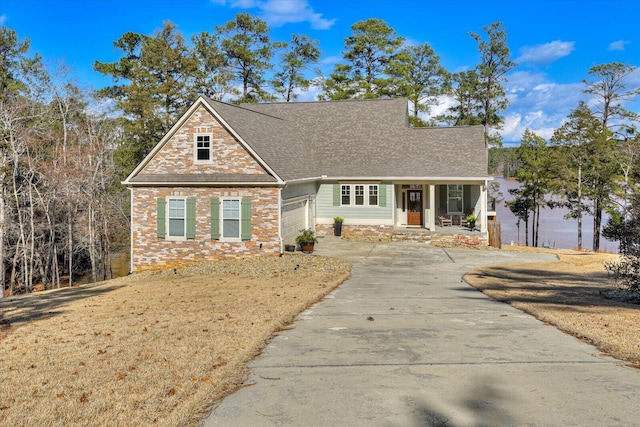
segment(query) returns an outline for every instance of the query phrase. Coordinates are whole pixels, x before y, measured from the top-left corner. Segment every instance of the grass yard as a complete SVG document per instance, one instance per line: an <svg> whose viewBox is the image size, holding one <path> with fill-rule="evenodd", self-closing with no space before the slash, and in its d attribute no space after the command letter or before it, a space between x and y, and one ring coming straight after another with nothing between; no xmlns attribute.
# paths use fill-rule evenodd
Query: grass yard
<svg viewBox="0 0 640 427"><path fill-rule="evenodd" d="M90 286L52 291L0 300L0 425L56 426L77 425L192 425L197 423L212 404L243 385L247 374L246 363L260 353L269 338L286 326L301 312L333 290L349 276L350 265L341 261L313 256L289 255L281 257L211 263L171 270L143 273Z"/></svg>
<svg viewBox="0 0 640 427"><path fill-rule="evenodd" d="M537 318L598 347L601 351L621 360L630 362L633 366L640 367L640 306L613 300L607 299L602 294L615 288L609 279L603 262L617 260L618 254L591 253L563 250L539 250L521 247L516 250L531 250L555 253L559 259L555 262L508 264L478 269L467 274L464 278L467 282L495 300L505 302Z"/></svg>

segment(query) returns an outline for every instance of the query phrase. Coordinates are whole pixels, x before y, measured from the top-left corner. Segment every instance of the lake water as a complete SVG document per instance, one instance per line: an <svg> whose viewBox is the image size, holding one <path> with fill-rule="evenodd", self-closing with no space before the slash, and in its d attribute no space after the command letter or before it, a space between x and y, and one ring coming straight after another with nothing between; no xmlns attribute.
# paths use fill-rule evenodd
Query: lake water
<svg viewBox="0 0 640 427"><path fill-rule="evenodd" d="M564 219L563 216L569 211L565 208L541 209L539 232L539 246L546 242L552 247L564 249L572 249L577 247L577 219ZM507 180L497 176L494 181L500 183L500 190L503 194L504 200L496 206L497 218L501 225L502 235L502 245L509 245L512 241L524 245L525 241L525 231L524 222L520 222L520 231L518 236L517 218L504 203L514 198L507 190L520 187L516 180ZM583 249L592 249L593 233L593 216L583 214ZM617 252L619 243L609 241L601 237L600 246L601 251ZM603 226L608 219L603 212ZM531 223L530 230L529 243L532 244Z"/></svg>

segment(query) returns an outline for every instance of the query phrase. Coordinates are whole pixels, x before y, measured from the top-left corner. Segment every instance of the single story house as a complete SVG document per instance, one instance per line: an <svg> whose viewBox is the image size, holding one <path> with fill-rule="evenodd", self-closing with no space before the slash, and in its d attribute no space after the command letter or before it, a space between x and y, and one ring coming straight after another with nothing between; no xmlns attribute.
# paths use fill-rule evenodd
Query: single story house
<svg viewBox="0 0 640 427"><path fill-rule="evenodd" d="M301 229L312 228L319 234L332 233L334 216L344 217L344 232L380 236L412 228L435 232L441 217L455 221L471 213L479 217L476 235L486 237L487 225L487 151L481 126L413 128L408 125L408 104L406 99L389 99L233 105L200 97L123 182L131 192L131 262L133 271L223 257L282 253L284 245L292 243Z"/></svg>

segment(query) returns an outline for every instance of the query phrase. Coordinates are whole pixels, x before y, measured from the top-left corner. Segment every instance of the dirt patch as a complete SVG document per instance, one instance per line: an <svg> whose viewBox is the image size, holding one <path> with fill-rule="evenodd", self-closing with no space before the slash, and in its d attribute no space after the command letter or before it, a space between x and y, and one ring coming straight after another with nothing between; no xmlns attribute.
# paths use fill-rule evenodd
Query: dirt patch
<svg viewBox="0 0 640 427"><path fill-rule="evenodd" d="M268 339L284 328L302 311L321 299L348 277L350 266L341 261L313 256L289 255L290 256L202 264L173 270L144 273L95 285L12 298L0 302L0 337L0 425L194 425L212 404L245 384L247 372L246 364L263 349Z"/></svg>
<svg viewBox="0 0 640 427"><path fill-rule="evenodd" d="M640 366L640 306L606 299L603 294L616 288L610 281L604 266L604 262L616 260L618 256L613 254L601 254L556 250L541 250L547 253L554 253L559 257L557 262L509 264L478 269L467 274L464 278L467 282L495 300L505 302L598 347L602 351L616 358L630 362L635 366Z"/></svg>

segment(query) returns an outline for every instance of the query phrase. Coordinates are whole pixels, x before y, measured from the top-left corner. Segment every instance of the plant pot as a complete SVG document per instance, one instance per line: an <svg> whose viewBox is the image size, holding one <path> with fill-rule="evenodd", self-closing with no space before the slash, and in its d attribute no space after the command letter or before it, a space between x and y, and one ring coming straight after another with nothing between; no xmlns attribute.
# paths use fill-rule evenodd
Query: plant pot
<svg viewBox="0 0 640 427"><path fill-rule="evenodd" d="M302 242L301 244L300 242L301 249L303 253L312 253L314 249L314 242Z"/></svg>
<svg viewBox="0 0 640 427"><path fill-rule="evenodd" d="M334 236L340 237L342 232L342 222L335 222L334 225Z"/></svg>
<svg viewBox="0 0 640 427"><path fill-rule="evenodd" d="M288 244L286 245L285 246L285 251L288 252L295 252L296 247L294 246L296 245Z"/></svg>
<svg viewBox="0 0 640 427"><path fill-rule="evenodd" d="M475 221L469 221L468 224L471 231L473 231L475 228Z"/></svg>

